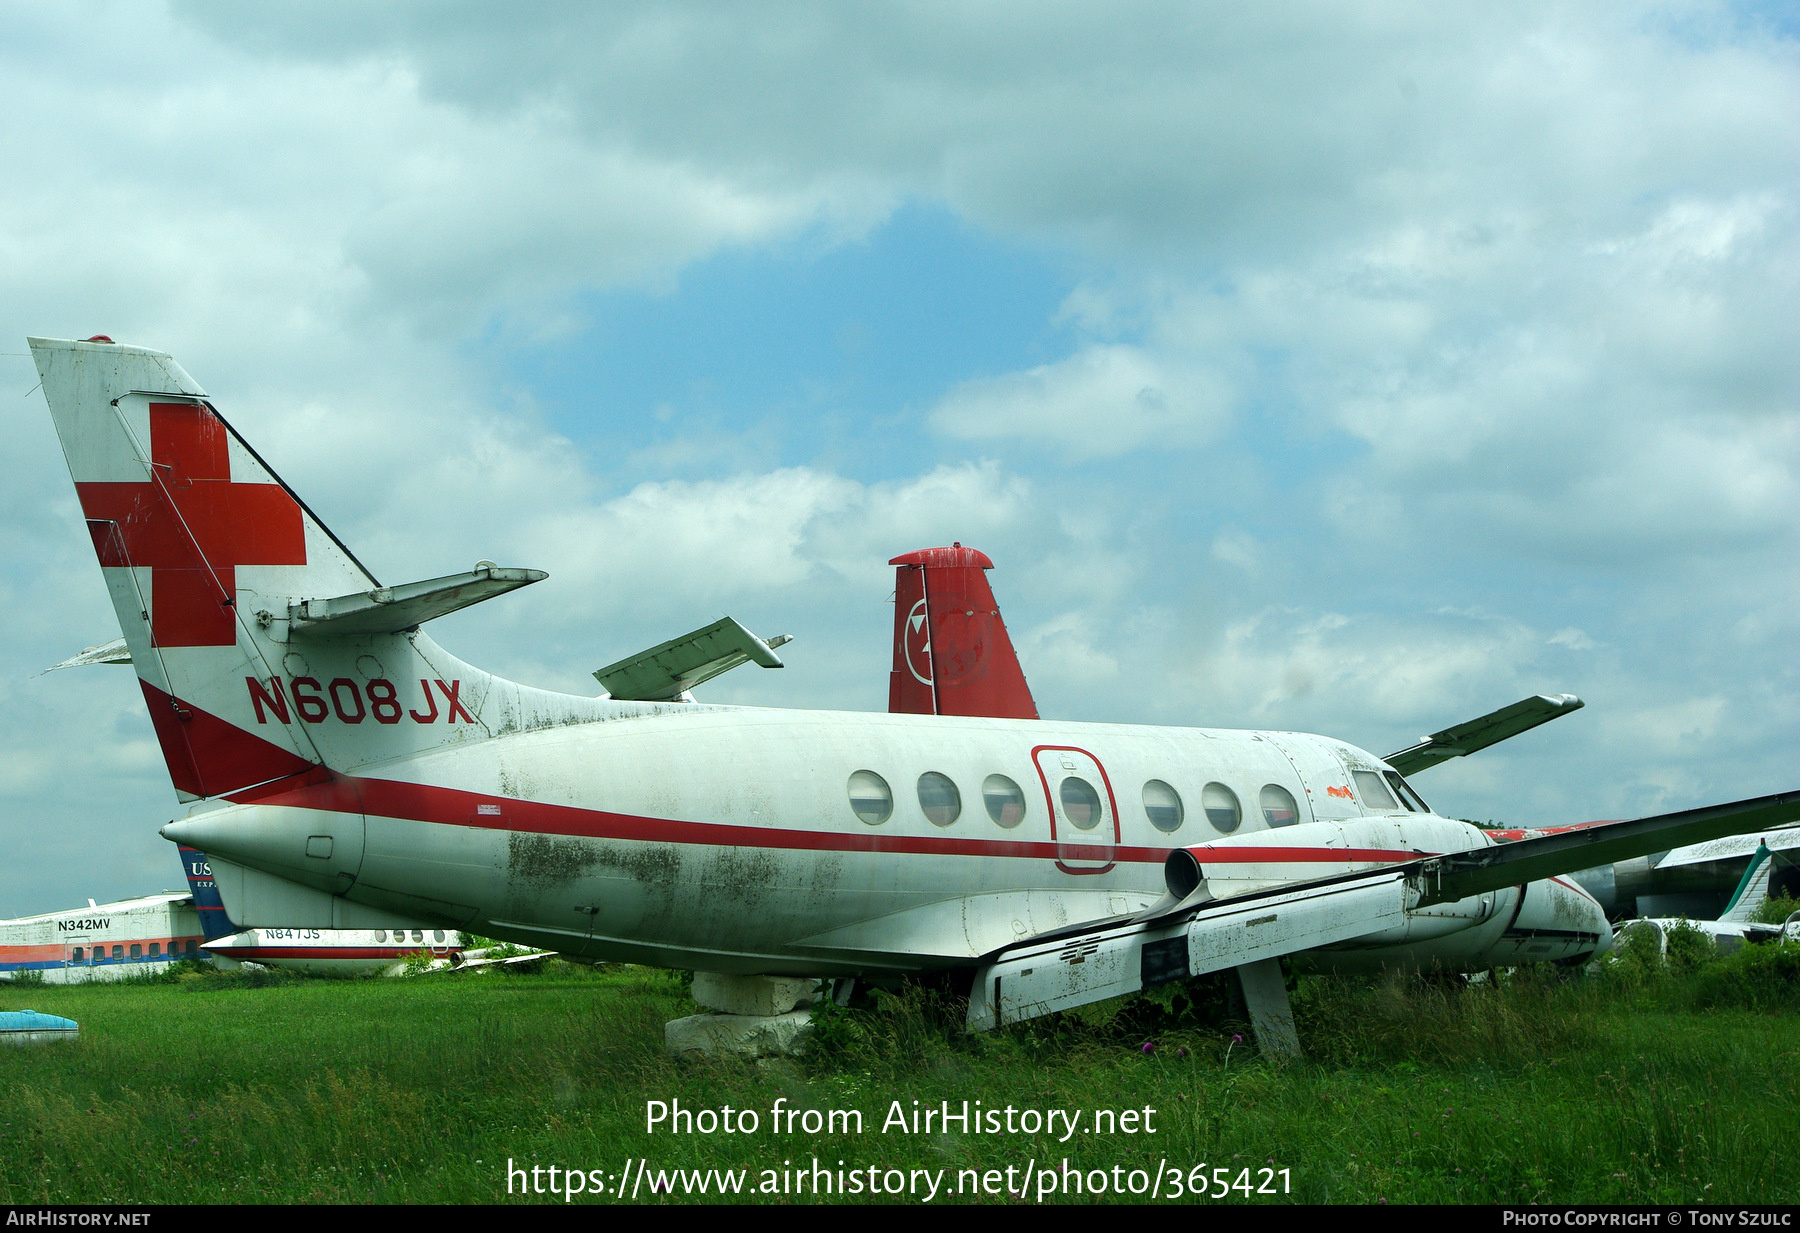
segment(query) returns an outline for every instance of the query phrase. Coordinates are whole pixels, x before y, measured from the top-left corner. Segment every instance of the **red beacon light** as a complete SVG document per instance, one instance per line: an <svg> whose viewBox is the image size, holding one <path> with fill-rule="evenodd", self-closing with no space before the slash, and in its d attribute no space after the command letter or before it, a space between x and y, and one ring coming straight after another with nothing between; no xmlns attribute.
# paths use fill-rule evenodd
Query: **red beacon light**
<svg viewBox="0 0 1800 1233"><path fill-rule="evenodd" d="M116 345L111 337L104 335L96 335L83 340L91 343L96 342Z"/></svg>

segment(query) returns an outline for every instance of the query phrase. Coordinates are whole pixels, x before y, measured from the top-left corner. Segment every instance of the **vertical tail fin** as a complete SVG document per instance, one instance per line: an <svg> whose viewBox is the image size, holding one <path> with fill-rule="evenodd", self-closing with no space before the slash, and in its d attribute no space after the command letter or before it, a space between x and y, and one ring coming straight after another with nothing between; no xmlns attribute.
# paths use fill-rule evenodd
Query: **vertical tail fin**
<svg viewBox="0 0 1800 1233"><path fill-rule="evenodd" d="M184 798L211 796L303 771L322 760L304 732L290 728L253 734L236 721L246 680L269 680L280 672L249 628L264 595L280 595L283 615L288 595L334 595L375 586L374 581L218 415L197 383L167 354L99 339L82 342L33 338L28 340L89 530L175 786Z"/></svg>
<svg viewBox="0 0 1800 1233"><path fill-rule="evenodd" d="M208 942L239 932L238 928L230 919L215 881L206 854L197 849L180 844L179 851L185 875L193 895L194 904L201 921L204 938Z"/></svg>
<svg viewBox="0 0 1800 1233"><path fill-rule="evenodd" d="M985 554L958 544L945 548L926 549L894 558L890 563L897 567L893 666L890 678L890 712L1035 719L1039 716L984 571L994 567Z"/></svg>
<svg viewBox="0 0 1800 1233"><path fill-rule="evenodd" d="M1721 922L1748 923L1769 897L1771 876L1774 868L1770 850L1765 843L1760 842L1730 901L1717 919Z"/></svg>
<svg viewBox="0 0 1800 1233"><path fill-rule="evenodd" d="M167 354L99 339L80 341L28 339L102 571L175 788L184 799L222 796L323 768L340 770L486 735L535 713L580 714L590 701L523 689L460 663L417 630L420 622L544 577L539 571L500 570L485 562L470 574L383 588L219 414L199 385Z"/></svg>

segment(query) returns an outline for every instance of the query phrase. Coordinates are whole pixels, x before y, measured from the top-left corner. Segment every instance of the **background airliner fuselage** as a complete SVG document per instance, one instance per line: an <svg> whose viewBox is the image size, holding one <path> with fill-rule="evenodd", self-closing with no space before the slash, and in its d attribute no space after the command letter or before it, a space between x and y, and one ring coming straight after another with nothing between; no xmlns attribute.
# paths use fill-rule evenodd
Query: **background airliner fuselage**
<svg viewBox="0 0 1800 1233"><path fill-rule="evenodd" d="M164 893L137 898L54 912L0 922L0 980L39 980L56 985L158 974L178 960L202 958L199 948L203 940L200 918L187 894Z"/></svg>

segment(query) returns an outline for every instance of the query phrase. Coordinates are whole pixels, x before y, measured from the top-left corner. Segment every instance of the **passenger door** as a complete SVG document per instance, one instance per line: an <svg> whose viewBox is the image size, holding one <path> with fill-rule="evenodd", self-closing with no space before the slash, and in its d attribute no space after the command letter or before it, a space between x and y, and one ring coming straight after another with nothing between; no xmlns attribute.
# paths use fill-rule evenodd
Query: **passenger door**
<svg viewBox="0 0 1800 1233"><path fill-rule="evenodd" d="M1068 874L1100 874L1113 868L1120 835L1116 798L1104 768L1092 754L1074 747L1046 746L1032 750L1051 819L1051 836L1057 847L1057 867Z"/></svg>

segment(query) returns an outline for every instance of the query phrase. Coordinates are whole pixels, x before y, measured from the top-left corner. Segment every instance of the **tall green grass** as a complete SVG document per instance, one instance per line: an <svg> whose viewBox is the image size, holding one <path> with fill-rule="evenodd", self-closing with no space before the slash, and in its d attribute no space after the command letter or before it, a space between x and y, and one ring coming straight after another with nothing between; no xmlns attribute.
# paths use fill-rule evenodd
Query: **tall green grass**
<svg viewBox="0 0 1800 1233"><path fill-rule="evenodd" d="M1800 1024L1757 963L1789 971L1786 953L1759 948L1682 975L1657 964L1616 965L1598 978L1527 970L1468 989L1403 980L1302 979L1294 1008L1308 1057L1286 1065L1258 1058L1245 1025L1232 1020L1223 982L1118 1001L984 1035L963 1030L961 1004L942 990L917 985L865 995L850 1011L823 1010L810 1057L761 1063L675 1058L662 1049L662 1024L693 1009L680 974L634 968L594 971L555 963L535 977L500 973L358 981L210 976L127 986L0 988L0 1007L27 1005L80 1020L83 1038L72 1044L0 1051L0 1202L507 1202L505 1162L620 1171L629 1157L664 1167L775 1167L812 1160L909 1169L1127 1165L1289 1168L1294 1200L1362 1202L1784 1202L1793 1194L1788 1110L1800 1099ZM967 1099L991 1108L1154 1109L1154 1134L995 1136L880 1133L891 1101L907 1110ZM760 1110L765 1123L756 1136L647 1134L645 1103ZM777 1098L790 1107L862 1111L864 1133L772 1136L766 1119Z"/></svg>

